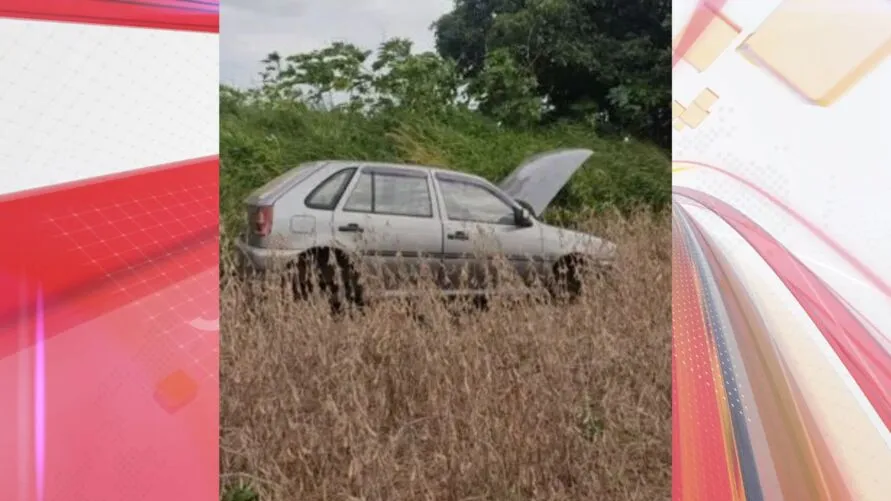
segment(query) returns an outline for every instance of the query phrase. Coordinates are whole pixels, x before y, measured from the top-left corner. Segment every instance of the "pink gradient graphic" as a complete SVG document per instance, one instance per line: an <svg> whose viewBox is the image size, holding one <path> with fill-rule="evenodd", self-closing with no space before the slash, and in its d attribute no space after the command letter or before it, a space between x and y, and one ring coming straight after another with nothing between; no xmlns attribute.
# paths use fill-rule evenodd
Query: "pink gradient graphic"
<svg viewBox="0 0 891 501"><path fill-rule="evenodd" d="M693 190L677 187L672 192L698 203L717 214L746 240L769 265L801 305L838 355L887 427L891 427L891 357L857 318L857 313L848 308L831 289L787 249L750 219L734 208L712 196Z"/></svg>
<svg viewBox="0 0 891 501"><path fill-rule="evenodd" d="M697 6L686 30L681 37L672 54L672 67L674 68L683 58L692 47L696 40L701 36L712 21L719 15L727 0L698 0Z"/></svg>
<svg viewBox="0 0 891 501"><path fill-rule="evenodd" d="M44 501L45 463L46 438L45 434L46 428L46 379L44 332L44 314L42 290L38 288L36 310L34 385L34 435L36 484L35 488L37 501Z"/></svg>
<svg viewBox="0 0 891 501"><path fill-rule="evenodd" d="M45 499L67 499L71 492L89 494L97 499L119 499L121 495L142 492L163 497L168 487L200 499L216 489L217 387L214 375L217 333L198 333L177 316L164 315L153 320L151 311L164 312L161 308L136 303L117 308L59 332L21 344L25 349L0 361L0 386L18 383L7 375L42 353L44 373L42 380L39 372L27 382L31 411L17 413L28 418L28 428L33 428L35 450L26 436L16 435L14 422L0 431L0 441L35 451L32 461L49 474L45 476ZM180 308L183 315L215 307L212 294L204 292L215 285L214 269L204 273L151 296L154 304L163 304L183 295L200 299L190 309ZM171 370L183 370L195 381L193 395L172 414L150 398L158 380ZM70 313L58 308L44 313L45 323L54 323L53 318ZM42 442L49 447L40 459L40 415L46 415ZM13 468L0 472L0 477L12 476L17 471ZM120 472L120 463L131 465ZM40 387L46 388L42 401ZM41 476L37 468L32 475Z"/></svg>
<svg viewBox="0 0 891 501"><path fill-rule="evenodd" d="M219 499L219 453L218 324L191 325L195 319L218 319L218 192L217 95L203 95L218 80L218 2L191 4L177 0L134 2L79 0L43 0L0 5L0 44L8 49L0 59L0 114L11 118L0 138L0 225L4 230L4 244L0 246L0 395L7 397L0 413L0 483L6 496L16 501L111 501L149 499L190 500ZM64 84L46 86L46 67L67 75ZM160 387L170 405L166 407L153 397ZM170 374L176 374L172 384L161 385Z"/></svg>

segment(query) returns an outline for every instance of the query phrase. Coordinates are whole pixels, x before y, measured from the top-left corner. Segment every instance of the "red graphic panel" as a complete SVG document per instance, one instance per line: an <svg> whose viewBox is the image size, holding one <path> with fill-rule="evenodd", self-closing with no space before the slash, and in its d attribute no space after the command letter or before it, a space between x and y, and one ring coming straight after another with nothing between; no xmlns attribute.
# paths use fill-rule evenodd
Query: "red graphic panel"
<svg viewBox="0 0 891 501"><path fill-rule="evenodd" d="M10 98L0 104L13 111L19 102L30 103L29 121L10 121L11 135L0 135L5 162L0 163L0 186L46 186L39 189L0 196L0 396L0 484L6 497L18 501L181 499L219 499L218 406L218 161L216 139L216 95L205 99L185 91L215 88L217 62L218 2L199 0L11 0L0 2L8 58L0 57L0 73L17 77L0 81L0 95L15 96L15 86L29 85L29 100ZM36 61L52 68L78 45L102 64L80 65L55 87L30 84L46 81ZM186 77L147 80L134 70L142 58L162 59L175 77L177 65L213 69ZM143 108L123 107L114 89L131 89L145 86ZM103 116L73 134L65 113ZM33 158L34 146L20 139L37 136L54 154ZM109 73L132 79L132 85L107 83ZM182 96L193 96L195 105L186 115L183 110ZM111 130L125 131L124 141L110 139ZM90 178L62 185L64 179ZM139 130L139 123L158 127Z"/></svg>
<svg viewBox="0 0 891 501"><path fill-rule="evenodd" d="M208 321L218 319L217 161L214 157L14 196L0 202L0 224L17 245L4 246L0 254L3 325L12 327L0 329L0 394L11 396L0 418L0 485L18 485L19 499L37 500L167 498L175 487L176 499L207 499L217 496L218 384L218 331L207 331Z"/></svg>
<svg viewBox="0 0 891 501"><path fill-rule="evenodd" d="M219 0L3 0L0 4L0 17L4 17L82 23L208 32L219 32Z"/></svg>

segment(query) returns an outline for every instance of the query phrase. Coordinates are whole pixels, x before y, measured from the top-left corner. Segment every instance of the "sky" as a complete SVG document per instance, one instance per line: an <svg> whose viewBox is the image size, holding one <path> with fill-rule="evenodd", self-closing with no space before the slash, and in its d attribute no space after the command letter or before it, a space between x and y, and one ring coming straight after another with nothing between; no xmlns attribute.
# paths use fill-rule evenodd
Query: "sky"
<svg viewBox="0 0 891 501"><path fill-rule="evenodd" d="M416 51L432 50L434 45L433 34L429 28L432 22L451 9L453 0L229 0L221 3L220 75L222 83L246 88L258 82L257 74L263 66L258 62L275 50L283 56L322 48L335 41L349 42L368 49L376 48L382 41L394 37L407 38L415 42Z"/></svg>

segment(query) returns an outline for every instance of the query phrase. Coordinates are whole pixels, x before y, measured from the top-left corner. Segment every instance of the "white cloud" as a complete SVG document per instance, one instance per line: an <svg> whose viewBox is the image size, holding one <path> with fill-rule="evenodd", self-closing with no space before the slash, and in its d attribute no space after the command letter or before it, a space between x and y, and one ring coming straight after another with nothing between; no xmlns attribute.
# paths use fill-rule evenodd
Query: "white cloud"
<svg viewBox="0 0 891 501"><path fill-rule="evenodd" d="M273 50L285 55L319 49L334 41L345 41L370 49L376 48L382 41L392 37L408 38L415 42L416 50L433 50L433 33L429 28L432 22L452 8L452 0L318 0L302 3L285 0L228 0L221 3L221 39L220 46L221 82L241 86L255 84L262 65L258 62Z"/></svg>

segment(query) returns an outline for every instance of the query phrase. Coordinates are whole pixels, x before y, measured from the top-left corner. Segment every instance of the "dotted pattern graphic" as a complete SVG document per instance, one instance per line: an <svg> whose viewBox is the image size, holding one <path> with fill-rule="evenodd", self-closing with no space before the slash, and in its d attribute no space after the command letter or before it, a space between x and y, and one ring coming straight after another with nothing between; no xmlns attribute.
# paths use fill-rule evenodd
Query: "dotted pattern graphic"
<svg viewBox="0 0 891 501"><path fill-rule="evenodd" d="M66 261L81 263L86 275L101 277L116 284L118 292L135 301L150 291L158 291L178 281L215 265L215 254L195 252L207 245L208 237L199 230L213 228L208 224L217 219L217 185L208 183L202 185L171 188L161 193L147 193L144 198L131 199L100 206L88 205L61 215L51 215L45 219L50 242L58 249L58 254L70 254Z"/></svg>
<svg viewBox="0 0 891 501"><path fill-rule="evenodd" d="M203 33L29 21L0 18L0 116L5 117L0 127L0 195L213 155L219 150L218 111L217 92L219 67L217 37Z"/></svg>

